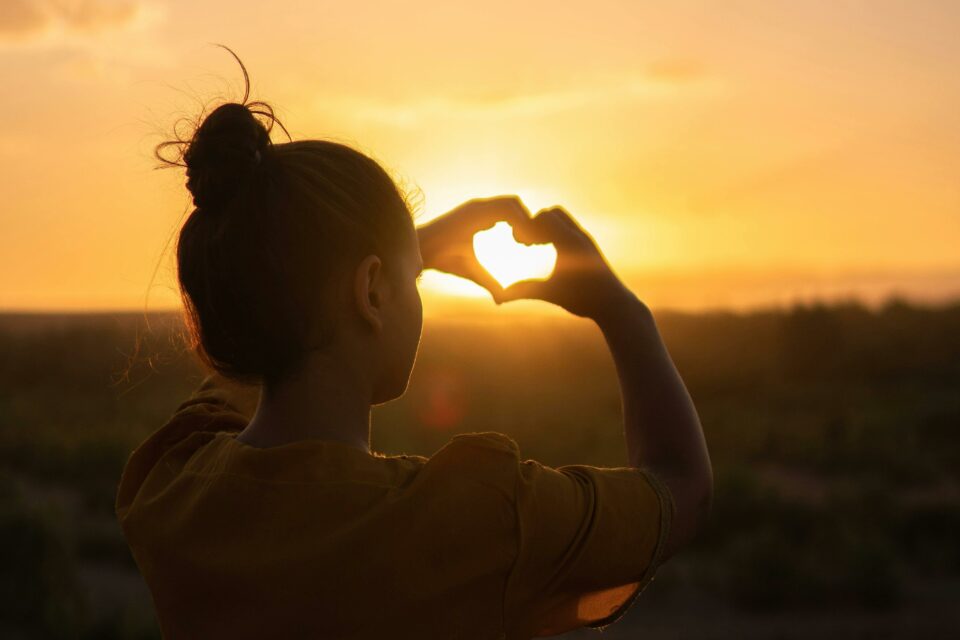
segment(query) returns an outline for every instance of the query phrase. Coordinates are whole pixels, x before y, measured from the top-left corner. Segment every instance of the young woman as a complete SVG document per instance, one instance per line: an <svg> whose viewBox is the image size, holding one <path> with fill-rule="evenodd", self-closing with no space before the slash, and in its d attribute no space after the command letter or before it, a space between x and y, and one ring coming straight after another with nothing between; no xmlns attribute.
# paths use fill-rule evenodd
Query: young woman
<svg viewBox="0 0 960 640"><path fill-rule="evenodd" d="M521 639L610 624L624 613L661 564L692 538L707 512L712 490L710 462L696 411L646 306L617 278L590 236L560 207L532 216L515 196L473 200L418 228L398 187L376 162L350 147L320 139L271 143L272 110L245 98L212 110L187 141L178 141L195 207L180 231L177 249L179 282L196 351L212 372L166 424L132 453L120 482L116 511L132 553L151 591L162 632L169 638L396 638ZM522 457L512 438L496 432L459 434L432 456L388 455L370 450L370 409L404 394L416 355L423 323L417 276L429 267L469 278L488 288L498 304L520 298L542 299L596 322L613 354L620 381L629 467L575 465L553 468ZM551 279L521 282L502 289L473 256L471 236L501 220L509 221L521 243L553 243L559 253ZM255 383L260 397L252 397L237 383Z"/></svg>

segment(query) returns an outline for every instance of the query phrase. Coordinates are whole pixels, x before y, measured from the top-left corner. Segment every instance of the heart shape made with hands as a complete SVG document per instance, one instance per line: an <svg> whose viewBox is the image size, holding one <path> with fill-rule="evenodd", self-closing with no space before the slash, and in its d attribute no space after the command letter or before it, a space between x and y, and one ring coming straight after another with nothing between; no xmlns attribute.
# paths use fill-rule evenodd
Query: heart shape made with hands
<svg viewBox="0 0 960 640"><path fill-rule="evenodd" d="M501 221L496 223L492 228L477 232L473 238L474 252L479 263L504 287L521 280L538 279L548 279L554 270L557 254L555 246L551 243L527 245L517 243L513 236L513 230L509 223Z"/></svg>

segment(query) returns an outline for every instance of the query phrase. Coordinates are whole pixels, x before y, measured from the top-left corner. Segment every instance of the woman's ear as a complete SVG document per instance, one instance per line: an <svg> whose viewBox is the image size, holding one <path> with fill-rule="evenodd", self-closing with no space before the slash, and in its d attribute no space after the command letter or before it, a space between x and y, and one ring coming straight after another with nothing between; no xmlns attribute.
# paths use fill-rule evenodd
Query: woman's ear
<svg viewBox="0 0 960 640"><path fill-rule="evenodd" d="M358 313L376 331L382 330L382 322L383 304L385 297L385 280L383 276L382 262L377 255L370 254L361 261L356 270L354 281L354 300Z"/></svg>

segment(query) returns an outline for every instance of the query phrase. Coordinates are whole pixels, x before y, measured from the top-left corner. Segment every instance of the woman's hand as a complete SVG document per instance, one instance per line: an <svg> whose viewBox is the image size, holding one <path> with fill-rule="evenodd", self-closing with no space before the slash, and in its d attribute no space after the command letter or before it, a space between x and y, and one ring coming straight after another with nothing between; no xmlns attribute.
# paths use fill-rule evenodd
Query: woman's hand
<svg viewBox="0 0 960 640"><path fill-rule="evenodd" d="M597 320L627 301L635 297L617 277L590 235L573 220L569 213L560 207L554 207L540 212L525 225L515 228L515 239L526 244L553 243L557 250L557 258L554 271L548 280L527 280L516 282L502 291L501 301L527 298L544 300L560 306L576 315Z"/></svg>
<svg viewBox="0 0 960 640"><path fill-rule="evenodd" d="M431 268L468 279L487 289L499 305L503 287L478 261L473 248L473 237L476 232L490 228L502 220L508 222L514 230L515 237L519 239L519 230L531 222L530 213L517 196L501 196L491 198L470 200L441 216L432 220L417 229L424 269Z"/></svg>

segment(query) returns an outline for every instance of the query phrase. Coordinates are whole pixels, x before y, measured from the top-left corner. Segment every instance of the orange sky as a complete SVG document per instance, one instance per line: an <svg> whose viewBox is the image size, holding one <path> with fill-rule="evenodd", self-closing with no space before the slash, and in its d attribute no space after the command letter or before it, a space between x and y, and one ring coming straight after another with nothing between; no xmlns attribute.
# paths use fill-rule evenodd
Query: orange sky
<svg viewBox="0 0 960 640"><path fill-rule="evenodd" d="M194 115L203 103L241 97L243 81L232 57L209 42L226 43L243 58L252 77L254 98L270 101L294 137L329 137L355 144L384 163L405 185L421 191L423 221L470 197L519 192L533 208L562 203L591 231L618 272L654 308L745 307L855 294L876 301L893 292L930 300L960 295L960 37L960 2L737 2L729 3L549 2L298 2L3 0L0 4L0 86L5 87L0 138L0 309L160 309L178 304L172 270L172 238L188 205L182 172L153 170L152 148L179 115ZM466 304L493 308L474 286L434 274L423 285L427 311Z"/></svg>

